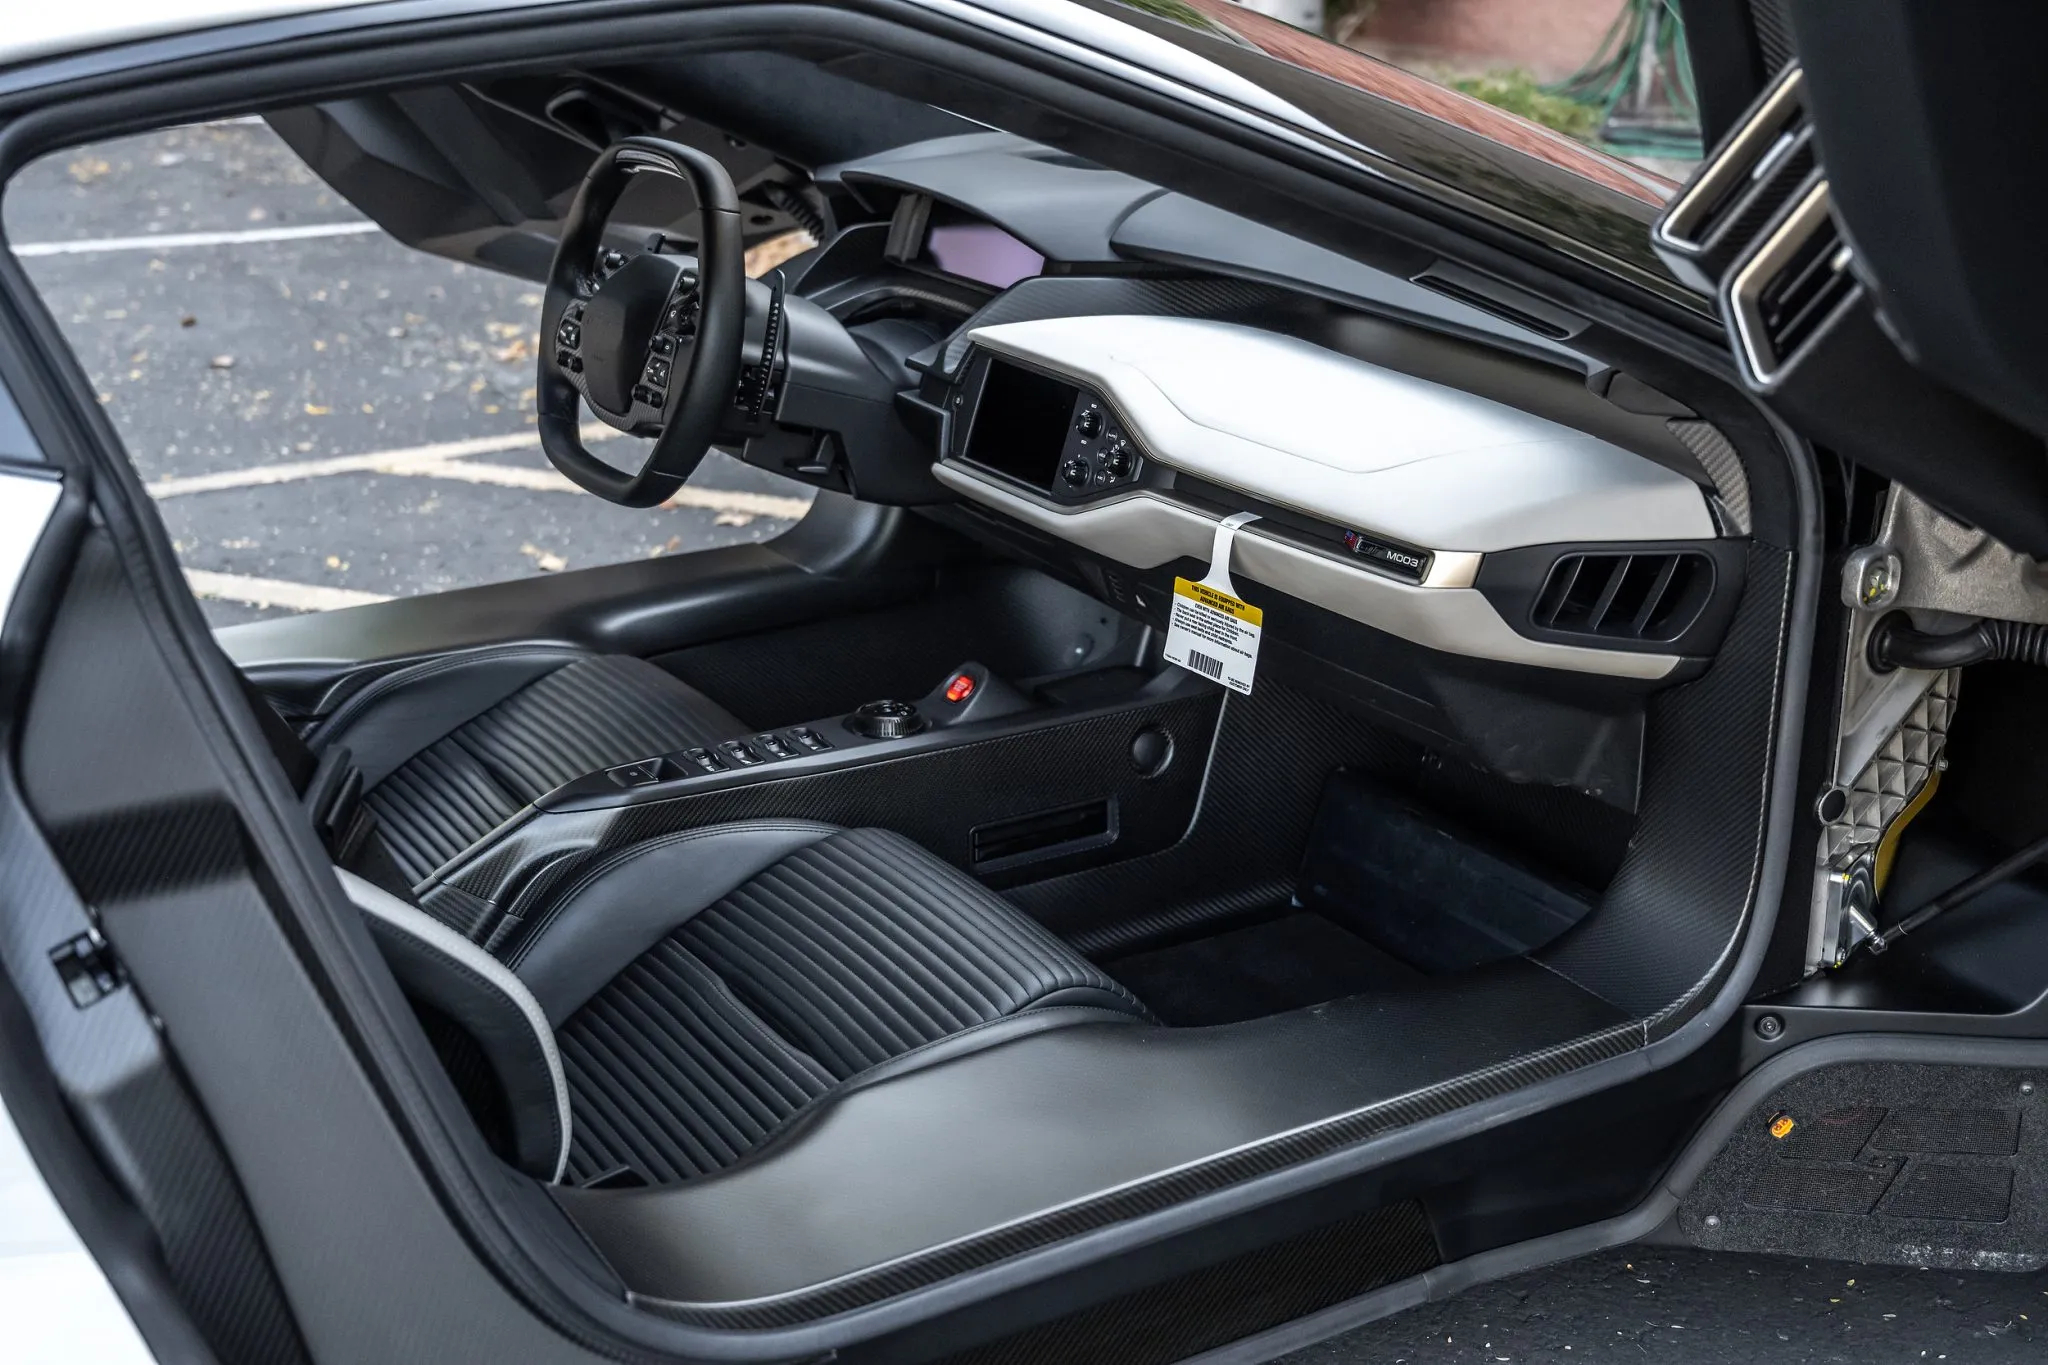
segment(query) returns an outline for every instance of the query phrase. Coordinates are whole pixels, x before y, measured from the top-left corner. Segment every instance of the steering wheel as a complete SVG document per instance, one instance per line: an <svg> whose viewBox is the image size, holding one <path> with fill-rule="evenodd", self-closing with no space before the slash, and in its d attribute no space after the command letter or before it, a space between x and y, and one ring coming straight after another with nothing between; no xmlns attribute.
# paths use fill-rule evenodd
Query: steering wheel
<svg viewBox="0 0 2048 1365"><path fill-rule="evenodd" d="M565 220L545 288L536 401L539 437L546 456L557 469L588 492L629 507L651 507L671 497L701 462L734 407L747 308L739 202L733 180L715 157L671 141L636 135L607 148L589 169ZM651 248L630 256L604 247L605 226L632 177L645 172L677 176L690 186L699 205L702 228L695 261ZM654 438L653 450L637 473L625 473L591 456L579 433L579 399L615 429Z"/></svg>

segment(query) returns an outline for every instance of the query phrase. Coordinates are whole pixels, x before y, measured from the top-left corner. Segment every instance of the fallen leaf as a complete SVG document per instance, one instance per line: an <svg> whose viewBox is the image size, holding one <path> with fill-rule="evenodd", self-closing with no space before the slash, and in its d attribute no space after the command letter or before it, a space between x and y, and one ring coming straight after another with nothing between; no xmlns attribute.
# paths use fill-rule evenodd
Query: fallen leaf
<svg viewBox="0 0 2048 1365"><path fill-rule="evenodd" d="M196 316L189 314L181 316L179 324L181 328L190 328L196 326L197 322Z"/></svg>
<svg viewBox="0 0 2048 1365"><path fill-rule="evenodd" d="M220 370L232 369L236 363L235 356L223 354L212 357L208 364L210 368Z"/></svg>
<svg viewBox="0 0 2048 1365"><path fill-rule="evenodd" d="M102 158L93 156L86 156L73 161L67 168L70 175L78 184L89 184L111 172L113 168L109 162Z"/></svg>
<svg viewBox="0 0 2048 1365"><path fill-rule="evenodd" d="M325 561L328 568L334 570L346 570L349 566L347 562L342 560L336 555L328 554Z"/></svg>
<svg viewBox="0 0 2048 1365"><path fill-rule="evenodd" d="M303 405L303 410L306 415L313 416L322 416L329 415L331 411L330 407L309 402Z"/></svg>
<svg viewBox="0 0 2048 1365"><path fill-rule="evenodd" d="M532 558L540 569L547 572L559 572L567 567L567 561L559 555L541 549L529 543L521 545L521 552Z"/></svg>
<svg viewBox="0 0 2048 1365"><path fill-rule="evenodd" d="M751 514L729 510L718 512L714 519L714 525L719 526L742 527L749 525L756 518Z"/></svg>

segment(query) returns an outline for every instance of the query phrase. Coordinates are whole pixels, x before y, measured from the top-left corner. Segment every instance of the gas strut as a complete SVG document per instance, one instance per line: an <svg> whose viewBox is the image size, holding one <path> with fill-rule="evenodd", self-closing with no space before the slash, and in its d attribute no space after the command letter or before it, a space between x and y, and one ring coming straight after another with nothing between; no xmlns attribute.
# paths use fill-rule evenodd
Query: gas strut
<svg viewBox="0 0 2048 1365"><path fill-rule="evenodd" d="M1903 611L1892 612L1878 623L1869 637L1868 660L1874 670L1883 674L1899 668L1945 669L1994 660L2007 660L2048 666L2048 625L1985 618L1959 631L1937 635L1915 629ZM1843 958L1844 963L1862 948L1879 955L1908 934L2016 876L2048 856L2048 836L2026 846L1986 870L1968 878L1917 907L1888 928L1869 935L1851 946Z"/></svg>
<svg viewBox="0 0 2048 1365"><path fill-rule="evenodd" d="M2044 837L2021 849L1995 865L1966 879L1929 900L1886 929L1869 936L1852 946L1844 961L1866 946L1873 954L1883 953L1901 938L1920 929L1933 920L2006 882L2048 856L2048 837Z"/></svg>

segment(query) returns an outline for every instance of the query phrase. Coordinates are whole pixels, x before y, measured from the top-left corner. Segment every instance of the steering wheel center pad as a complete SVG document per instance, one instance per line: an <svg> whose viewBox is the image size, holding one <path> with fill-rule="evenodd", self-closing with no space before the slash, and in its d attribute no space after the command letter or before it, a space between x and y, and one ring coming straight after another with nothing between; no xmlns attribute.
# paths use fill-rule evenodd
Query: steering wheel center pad
<svg viewBox="0 0 2048 1365"><path fill-rule="evenodd" d="M594 406L613 415L624 416L633 404L633 392L649 353L649 349L684 265L680 259L648 252L636 256L599 284L584 311L581 328L588 398Z"/></svg>

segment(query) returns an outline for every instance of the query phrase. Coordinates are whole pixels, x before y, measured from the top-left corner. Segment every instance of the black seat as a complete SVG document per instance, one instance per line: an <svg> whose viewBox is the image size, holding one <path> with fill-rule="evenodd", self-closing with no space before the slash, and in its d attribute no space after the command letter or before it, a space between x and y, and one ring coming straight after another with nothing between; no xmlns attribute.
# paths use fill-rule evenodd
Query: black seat
<svg viewBox="0 0 2048 1365"><path fill-rule="evenodd" d="M319 719L304 737L315 753L344 744L361 775L385 845L408 882L416 884L546 791L577 777L609 766L748 733L747 724L663 670L642 660L552 644L519 644L438 655L383 672L353 676L320 701Z"/></svg>
<svg viewBox="0 0 2048 1365"><path fill-rule="evenodd" d="M422 1016L453 1023L485 1064L490 1085L464 1091L509 1158L543 1178L679 1183L720 1170L759 1150L827 1095L1038 1031L1083 1022L1144 1020L1147 1012L1129 992L976 882L895 833L787 820L730 824L676 834L618 853L574 883L504 963L394 895L344 872L344 880Z"/></svg>

